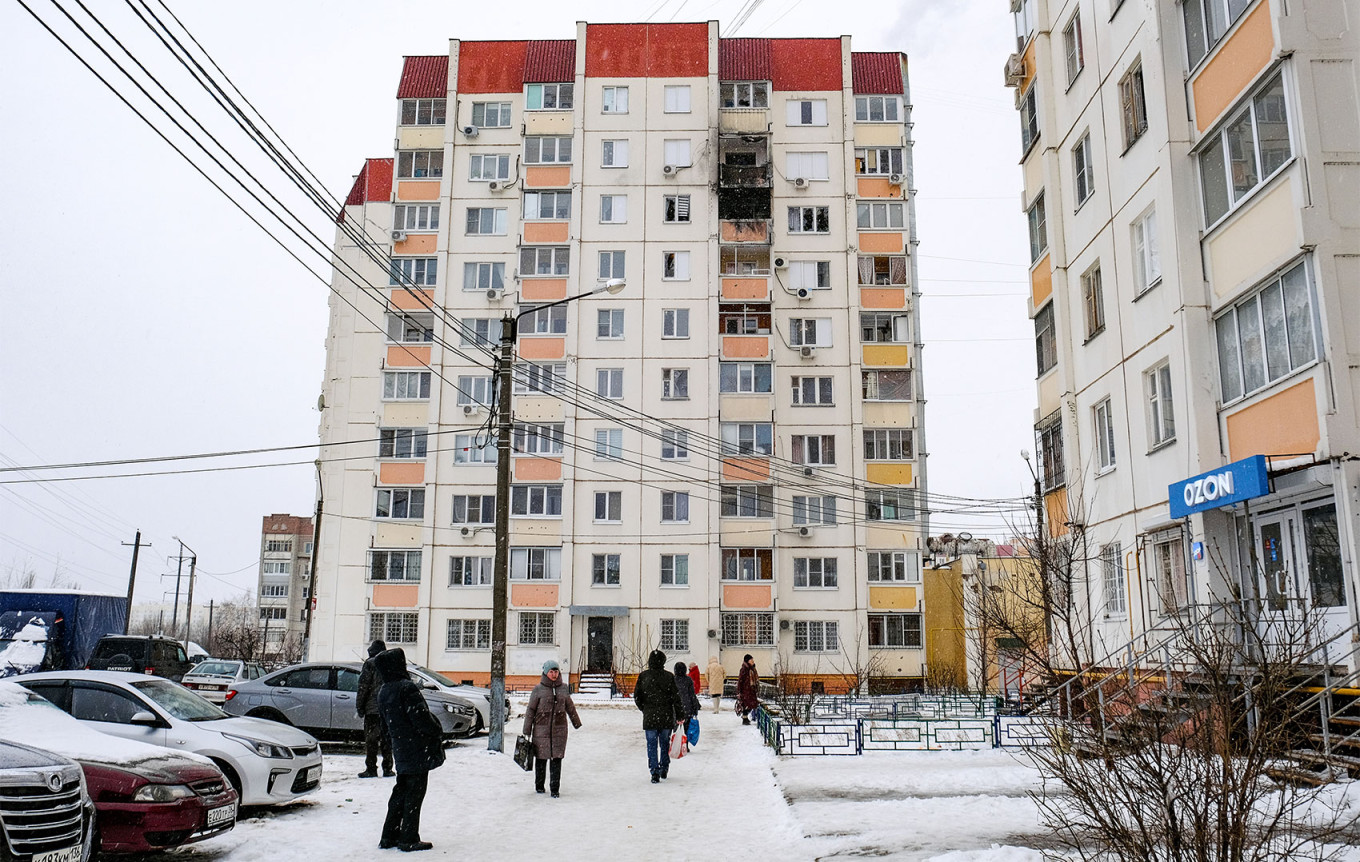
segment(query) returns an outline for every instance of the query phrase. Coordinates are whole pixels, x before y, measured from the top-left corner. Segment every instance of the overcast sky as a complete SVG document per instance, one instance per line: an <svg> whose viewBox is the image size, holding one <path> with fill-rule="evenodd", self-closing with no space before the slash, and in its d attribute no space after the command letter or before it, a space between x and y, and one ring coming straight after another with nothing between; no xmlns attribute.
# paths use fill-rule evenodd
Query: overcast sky
<svg viewBox="0 0 1360 862"><path fill-rule="evenodd" d="M72 463L303 445L316 441L327 310L327 288L212 188L15 3L0 8L0 310L0 461L5 466ZM343 197L366 156L390 156L402 55L447 53L447 39L573 38L576 21L720 20L722 36L852 36L854 50L901 50L909 54L914 126L930 490L949 495L997 499L1025 494L1032 483L1018 452L1032 446L1033 330L1026 316L1026 230L1020 209L1019 128L1000 70L1014 40L1006 5L996 0L905 0L898 2L764 0L737 33L730 29L745 3L700 1L471 3L238 0L229 4L168 3L172 9L334 196ZM125 591L134 530L153 545L142 554L136 600L157 602L173 584L176 535L199 554L196 602L235 596L255 586L261 517L276 511L309 516L314 505L313 449L210 460L0 476L0 574L33 567L43 582L56 571L90 589ZM247 152L223 115L192 91L190 80L123 5L92 4L110 29L236 153ZM335 228L255 156L242 159L328 243ZM14 483L29 479L283 463L291 466L82 481ZM1004 533L1000 521L951 513L935 516L931 532ZM28 0L64 37L82 38L47 0ZM311 256L312 270L330 276L325 262Z"/></svg>

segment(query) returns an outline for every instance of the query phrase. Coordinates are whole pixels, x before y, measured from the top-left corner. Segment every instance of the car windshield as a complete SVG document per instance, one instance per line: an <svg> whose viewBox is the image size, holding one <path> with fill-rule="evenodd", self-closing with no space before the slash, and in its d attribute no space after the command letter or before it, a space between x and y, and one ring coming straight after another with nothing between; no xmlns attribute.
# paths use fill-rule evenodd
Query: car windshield
<svg viewBox="0 0 1360 862"><path fill-rule="evenodd" d="M156 679L144 681L132 682L131 685L176 718L188 721L207 721L228 718L227 714L198 695L169 680Z"/></svg>
<svg viewBox="0 0 1360 862"><path fill-rule="evenodd" d="M231 677L235 677L241 667L241 663L237 661L227 661L205 660L194 667L191 673L195 675Z"/></svg>
<svg viewBox="0 0 1360 862"><path fill-rule="evenodd" d="M421 666L411 665L411 669L417 671L423 678L436 683L447 688L457 688L460 686L452 682L443 675Z"/></svg>

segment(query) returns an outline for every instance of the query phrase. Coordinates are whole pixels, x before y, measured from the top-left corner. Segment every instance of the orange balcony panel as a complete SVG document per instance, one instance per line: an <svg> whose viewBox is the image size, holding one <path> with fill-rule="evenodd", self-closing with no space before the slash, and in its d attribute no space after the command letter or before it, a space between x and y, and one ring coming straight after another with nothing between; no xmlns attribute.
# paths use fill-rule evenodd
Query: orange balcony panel
<svg viewBox="0 0 1360 862"><path fill-rule="evenodd" d="M769 281L768 277L728 278L721 278L721 295L724 299L741 300L767 300L769 296Z"/></svg>
<svg viewBox="0 0 1360 862"><path fill-rule="evenodd" d="M395 485L423 485L425 481L425 465L423 461L408 461L399 463L393 462L384 462L379 465L379 483Z"/></svg>
<svg viewBox="0 0 1360 862"><path fill-rule="evenodd" d="M1036 47L1037 39L1031 39L1026 47L1023 57L1023 64L1024 74L1020 85L1018 89L1021 94L1027 92L1033 80L1037 69L1036 62Z"/></svg>
<svg viewBox="0 0 1360 862"><path fill-rule="evenodd" d="M431 360L431 347L427 345L400 345L388 345L385 366L390 367L424 367L429 365Z"/></svg>
<svg viewBox="0 0 1360 862"><path fill-rule="evenodd" d="M903 234L895 232L891 233L858 233L858 244L860 252L869 253L902 254L904 248Z"/></svg>
<svg viewBox="0 0 1360 862"><path fill-rule="evenodd" d="M528 166L525 171L525 188L566 188L571 186L571 166Z"/></svg>
<svg viewBox="0 0 1360 862"><path fill-rule="evenodd" d="M888 587L872 586L869 589L869 605L870 609L893 610L913 610L917 609L919 601L917 588L908 586L892 586Z"/></svg>
<svg viewBox="0 0 1360 862"><path fill-rule="evenodd" d="M1197 130L1202 133L1230 106L1235 103L1245 88L1271 60L1274 53L1274 38L1271 19L1271 3L1262 3L1248 16L1199 73L1192 84Z"/></svg>
<svg viewBox="0 0 1360 862"><path fill-rule="evenodd" d="M742 608L759 609L768 609L772 607L772 586L768 584L724 584L722 588L722 607L730 609Z"/></svg>
<svg viewBox="0 0 1360 862"><path fill-rule="evenodd" d="M1317 404L1313 379L1309 378L1255 404L1228 416L1226 420L1230 456L1234 461L1257 454L1271 456L1315 453L1320 439Z"/></svg>
<svg viewBox="0 0 1360 862"><path fill-rule="evenodd" d="M418 604L418 586L413 584L374 584L372 588L372 604L377 607L402 608L416 608Z"/></svg>
<svg viewBox="0 0 1360 862"><path fill-rule="evenodd" d="M903 344L890 344L888 345L865 345L862 349L862 365L869 366L904 367L910 365L910 346Z"/></svg>
<svg viewBox="0 0 1360 862"><path fill-rule="evenodd" d="M432 254L436 252L437 242L437 233L408 235L406 240L394 243L393 248L393 255Z"/></svg>
<svg viewBox="0 0 1360 862"><path fill-rule="evenodd" d="M722 463L723 481L742 482L765 481L770 480L770 464L768 459L760 458L724 458Z"/></svg>
<svg viewBox="0 0 1360 862"><path fill-rule="evenodd" d="M567 294L567 279L553 279L526 278L521 283L520 293L523 300L540 301L551 301L565 298Z"/></svg>
<svg viewBox="0 0 1360 862"><path fill-rule="evenodd" d="M861 198L885 198L902 199L901 185L892 185L886 178L870 177L862 177L857 179L857 195Z"/></svg>
<svg viewBox="0 0 1360 862"><path fill-rule="evenodd" d="M726 359L742 358L747 359L761 359L769 357L769 336L724 336L722 340L722 356Z"/></svg>
<svg viewBox="0 0 1360 862"><path fill-rule="evenodd" d="M549 222L526 222L523 226L523 239L525 243L562 243L568 241L569 233L569 223L564 221L553 221Z"/></svg>
<svg viewBox="0 0 1360 862"><path fill-rule="evenodd" d="M1046 524L1049 535L1054 536L1066 535L1069 531L1068 525L1070 516L1067 500L1067 488L1064 486L1045 494L1044 501Z"/></svg>
<svg viewBox="0 0 1360 862"><path fill-rule="evenodd" d="M908 463L892 462L869 462L866 466L866 480L872 483L886 485L910 485L913 478L912 465Z"/></svg>
<svg viewBox="0 0 1360 862"><path fill-rule="evenodd" d="M754 219L752 220L726 220L720 221L720 233L719 240L723 243L739 243L770 244L771 240L770 222L766 220Z"/></svg>
<svg viewBox="0 0 1360 862"><path fill-rule="evenodd" d="M558 603L558 584L538 584L516 583L511 585L510 604L515 607L542 608L555 608Z"/></svg>
<svg viewBox="0 0 1360 862"><path fill-rule="evenodd" d="M514 479L518 481L556 481L562 479L562 460L558 458L547 458L527 455L513 458Z"/></svg>
<svg viewBox="0 0 1360 862"><path fill-rule="evenodd" d="M904 288L869 288L865 287L860 290L860 303L862 308L871 309L901 309L906 307L906 293Z"/></svg>
<svg viewBox="0 0 1360 862"><path fill-rule="evenodd" d="M565 337L522 337L519 342L519 353L522 358L530 360L550 360L561 359L565 357Z"/></svg>
<svg viewBox="0 0 1360 862"><path fill-rule="evenodd" d="M404 310L426 311L434 305L434 290L426 289L412 288L411 291L420 296L419 300L404 288L394 288L391 292L390 302L395 309Z"/></svg>
<svg viewBox="0 0 1360 862"><path fill-rule="evenodd" d="M397 185L396 200L401 201L437 201L440 196L440 181L400 181Z"/></svg>
<svg viewBox="0 0 1360 862"><path fill-rule="evenodd" d="M1043 258L1038 262L1031 272L1032 298L1033 307L1037 309L1048 299L1052 292L1052 275L1049 255L1045 254Z"/></svg>

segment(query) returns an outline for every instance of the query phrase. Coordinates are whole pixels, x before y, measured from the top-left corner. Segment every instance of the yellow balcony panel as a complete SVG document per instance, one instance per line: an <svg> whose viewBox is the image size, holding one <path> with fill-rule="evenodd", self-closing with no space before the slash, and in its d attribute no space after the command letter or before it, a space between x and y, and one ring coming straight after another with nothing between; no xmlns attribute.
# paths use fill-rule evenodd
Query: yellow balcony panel
<svg viewBox="0 0 1360 862"><path fill-rule="evenodd" d="M1031 272L1032 299L1033 307L1037 310L1052 294L1052 274L1050 262L1050 255L1045 254L1034 267Z"/></svg>
<svg viewBox="0 0 1360 862"><path fill-rule="evenodd" d="M528 136L546 135L563 136L572 134L573 128L573 115L571 111L525 111L523 114L524 134Z"/></svg>
<svg viewBox="0 0 1360 862"><path fill-rule="evenodd" d="M431 150L443 150L444 143L445 126L407 126L399 127L397 131L397 149L402 150L412 149Z"/></svg>
<svg viewBox="0 0 1360 862"><path fill-rule="evenodd" d="M1293 181L1285 178L1276 187L1246 203L1226 224L1216 230L1207 242L1211 281L1217 300L1236 294L1244 284L1257 281L1260 276L1297 254L1302 239L1299 233L1298 211L1293 199Z"/></svg>
<svg viewBox="0 0 1360 862"><path fill-rule="evenodd" d="M376 526L374 543L376 547L399 548L421 548L421 540L422 526L418 524L392 523L380 523Z"/></svg>
<svg viewBox="0 0 1360 862"><path fill-rule="evenodd" d="M724 133L749 134L768 134L771 121L770 111L765 108L726 108L719 111L719 130Z"/></svg>
<svg viewBox="0 0 1360 862"><path fill-rule="evenodd" d="M919 592L916 586L876 586L870 585L869 590L869 609L882 610L915 611L919 609Z"/></svg>
<svg viewBox="0 0 1360 862"><path fill-rule="evenodd" d="M856 123L853 134L855 145L859 147L897 147L903 145L901 124L895 123Z"/></svg>
<svg viewBox="0 0 1360 862"><path fill-rule="evenodd" d="M893 485L910 485L913 480L913 471L912 464L899 462L867 462L866 467L866 478L868 482L876 484Z"/></svg>
<svg viewBox="0 0 1360 862"><path fill-rule="evenodd" d="M866 427L906 428L911 427L914 417L914 406L912 402L863 402L863 421Z"/></svg>
<svg viewBox="0 0 1360 862"><path fill-rule="evenodd" d="M863 345L862 350L862 365L869 366L905 367L910 365L911 356L910 351L910 345L902 344L880 344L878 345Z"/></svg>
<svg viewBox="0 0 1360 862"><path fill-rule="evenodd" d="M522 419L529 422L561 422L564 416L562 401L556 397L546 396L521 395L514 398L514 414L517 419Z"/></svg>
<svg viewBox="0 0 1360 862"><path fill-rule="evenodd" d="M381 403L381 425L388 428L411 427L423 427L429 425L429 403L421 401L411 402L399 401Z"/></svg>

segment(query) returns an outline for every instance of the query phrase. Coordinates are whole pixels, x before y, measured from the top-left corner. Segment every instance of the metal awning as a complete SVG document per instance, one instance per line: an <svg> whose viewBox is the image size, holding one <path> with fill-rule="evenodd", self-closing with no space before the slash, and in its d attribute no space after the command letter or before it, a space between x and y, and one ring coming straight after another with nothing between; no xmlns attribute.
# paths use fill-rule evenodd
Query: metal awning
<svg viewBox="0 0 1360 862"><path fill-rule="evenodd" d="M572 616L625 617L629 615L629 608L624 606L571 605L568 612Z"/></svg>

